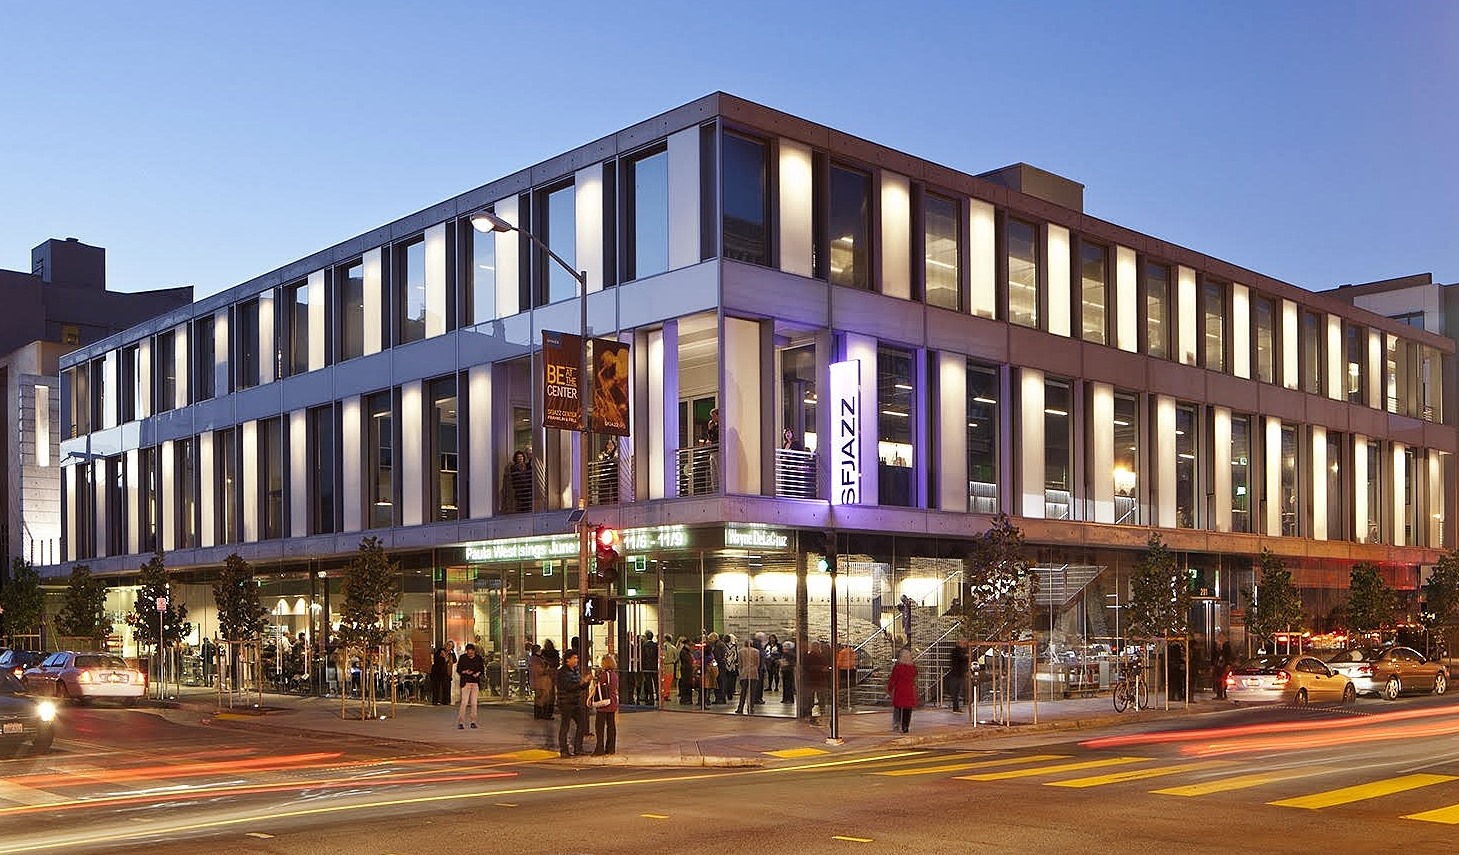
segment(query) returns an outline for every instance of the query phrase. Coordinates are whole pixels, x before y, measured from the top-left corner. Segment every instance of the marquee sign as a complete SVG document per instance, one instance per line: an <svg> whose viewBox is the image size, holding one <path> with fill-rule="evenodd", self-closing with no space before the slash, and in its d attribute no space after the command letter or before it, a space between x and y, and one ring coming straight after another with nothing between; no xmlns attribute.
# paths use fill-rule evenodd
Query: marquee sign
<svg viewBox="0 0 1459 855"><path fill-rule="evenodd" d="M848 360L830 364L831 438L829 458L831 462L831 505L859 504L862 499L861 490L862 472L861 453L860 372L859 360Z"/></svg>

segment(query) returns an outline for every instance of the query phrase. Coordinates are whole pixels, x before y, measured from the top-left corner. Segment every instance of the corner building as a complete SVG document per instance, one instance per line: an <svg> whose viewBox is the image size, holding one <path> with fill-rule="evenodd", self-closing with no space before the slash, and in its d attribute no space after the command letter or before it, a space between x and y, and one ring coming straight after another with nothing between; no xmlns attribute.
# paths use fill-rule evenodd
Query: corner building
<svg viewBox="0 0 1459 855"><path fill-rule="evenodd" d="M202 635L216 629L207 579L235 551L260 570L276 636L320 638L337 616L340 571L365 535L379 536L402 567L409 644L398 665L426 669L431 643L474 640L490 650L494 688L520 688L525 644L577 633L577 543L565 513L586 496L589 520L623 528L627 555L615 622L594 628L595 653L613 645L629 674L651 671L631 637L765 632L806 643L830 639L831 579L817 567L823 530L837 531L839 639L855 648L861 684L841 696L852 707L877 701L894 648L910 625L926 693L935 700L970 536L1007 511L1024 533L1039 571L1039 681L1061 681L1048 659L1096 664L1121 634L1118 605L1152 529L1180 555L1199 593L1195 632L1204 644L1218 627L1237 636L1257 553L1269 547L1292 567L1315 627L1330 625L1353 562L1375 561L1415 605L1419 569L1453 544L1455 431L1441 394L1455 351L1453 341L1082 213L1083 186L1023 164L980 175L966 174L719 92L369 232L63 357L65 404L101 409L63 441L66 558L126 578L155 550L163 550ZM520 232L476 232L468 218L482 209L533 233L587 278L587 332L631 344L631 436L591 438L591 459L579 462L575 434L541 429L542 331L578 332L577 283ZM769 713L790 713L778 689L766 692ZM506 472L518 451L532 462L525 475Z"/></svg>

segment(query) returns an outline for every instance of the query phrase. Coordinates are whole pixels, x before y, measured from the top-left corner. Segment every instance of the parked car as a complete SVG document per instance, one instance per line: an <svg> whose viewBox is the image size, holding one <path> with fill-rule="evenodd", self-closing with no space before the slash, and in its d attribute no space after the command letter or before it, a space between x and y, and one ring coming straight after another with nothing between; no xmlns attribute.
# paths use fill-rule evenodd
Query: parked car
<svg viewBox="0 0 1459 855"><path fill-rule="evenodd" d="M1291 655L1278 654L1254 657L1232 669L1226 679L1226 698L1237 703L1262 703L1285 702L1302 705L1312 702L1330 702L1353 703L1356 698L1356 690L1350 678L1332 669L1316 657L1306 654Z"/></svg>
<svg viewBox="0 0 1459 855"><path fill-rule="evenodd" d="M19 680L25 670L40 663L48 655L38 651L27 651L11 649L0 654L0 671L8 672Z"/></svg>
<svg viewBox="0 0 1459 855"><path fill-rule="evenodd" d="M119 656L102 653L83 653L65 651L52 654L37 666L28 669L24 672L23 681L28 690L43 696L53 696L59 699L74 699L83 702L98 698L115 699L131 702L144 696L146 691L146 678L141 672L132 668Z"/></svg>
<svg viewBox="0 0 1459 855"><path fill-rule="evenodd" d="M1393 701L1403 692L1430 692L1441 695L1447 691L1447 668L1440 660L1427 658L1411 648L1395 646L1386 648L1374 647L1362 647L1339 650L1327 655L1326 660L1331 668L1347 675L1352 681L1358 693L1377 695Z"/></svg>
<svg viewBox="0 0 1459 855"><path fill-rule="evenodd" d="M54 739L57 710L53 701L32 696L26 692L21 681L8 671L0 671L0 745L15 746L28 741L38 750L44 751L50 747Z"/></svg>

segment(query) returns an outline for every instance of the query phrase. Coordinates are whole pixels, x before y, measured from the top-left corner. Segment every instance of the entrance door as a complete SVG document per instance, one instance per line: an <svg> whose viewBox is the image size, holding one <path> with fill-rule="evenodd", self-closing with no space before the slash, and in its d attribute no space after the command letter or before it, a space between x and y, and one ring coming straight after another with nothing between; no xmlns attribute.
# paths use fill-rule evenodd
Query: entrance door
<svg viewBox="0 0 1459 855"><path fill-rule="evenodd" d="M618 601L617 618L615 628L618 667L620 674L620 705L647 708L656 708L664 696L663 685L660 681L661 631L657 596L622 597Z"/></svg>

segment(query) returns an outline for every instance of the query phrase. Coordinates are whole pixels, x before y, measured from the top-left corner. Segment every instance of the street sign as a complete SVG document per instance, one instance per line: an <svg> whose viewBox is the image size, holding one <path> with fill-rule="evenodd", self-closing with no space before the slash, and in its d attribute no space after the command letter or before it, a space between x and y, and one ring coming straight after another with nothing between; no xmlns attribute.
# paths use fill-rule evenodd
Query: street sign
<svg viewBox="0 0 1459 855"><path fill-rule="evenodd" d="M167 609L169 601L166 596L158 596L155 601L156 609L160 612L164 611Z"/></svg>

